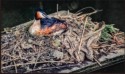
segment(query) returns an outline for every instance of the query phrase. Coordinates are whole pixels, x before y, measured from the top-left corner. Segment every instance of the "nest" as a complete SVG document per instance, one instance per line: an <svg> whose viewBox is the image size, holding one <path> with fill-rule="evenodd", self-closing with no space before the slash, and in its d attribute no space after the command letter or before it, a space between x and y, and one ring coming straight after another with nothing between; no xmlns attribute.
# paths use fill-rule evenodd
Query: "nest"
<svg viewBox="0 0 125 74"><path fill-rule="evenodd" d="M69 68L75 66L79 63L84 63L85 60L96 62L101 66L100 62L97 60L100 58L105 54L107 54L115 50L117 50L124 47L124 33L118 31L114 34L112 36L110 41L106 42L100 41L100 37L102 33L102 29L103 31L105 27L105 22L94 22L90 19L93 19L89 16L99 11L93 11L95 12L83 14L79 13L75 13L75 14L67 12L66 16L59 14L61 15L53 15L54 17L65 20L68 25L68 30L60 35L56 36L44 37L38 37L32 36L28 33L28 29L29 27L33 22L34 21L27 22L29 23L22 24L23 26L20 25L16 27L11 28L7 28L2 32L1 39L1 71L4 73L17 73L21 72L23 73L35 71L38 72L47 72L45 73L53 72L57 72L57 71L65 68ZM117 42L120 41L121 39L121 42Z"/></svg>

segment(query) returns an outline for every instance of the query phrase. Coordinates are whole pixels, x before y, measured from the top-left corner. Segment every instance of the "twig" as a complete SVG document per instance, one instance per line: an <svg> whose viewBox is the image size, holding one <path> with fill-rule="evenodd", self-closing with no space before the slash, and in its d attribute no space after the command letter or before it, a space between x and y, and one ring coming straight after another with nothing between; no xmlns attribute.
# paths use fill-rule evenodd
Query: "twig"
<svg viewBox="0 0 125 74"><path fill-rule="evenodd" d="M93 59L100 65L98 66L102 66L102 65L94 56Z"/></svg>
<svg viewBox="0 0 125 74"><path fill-rule="evenodd" d="M122 45L117 45L116 48L125 48L125 44L120 44Z"/></svg>
<svg viewBox="0 0 125 74"><path fill-rule="evenodd" d="M95 11L90 13L84 14L89 16L96 13L99 12L104 11L102 10L95 10Z"/></svg>
<svg viewBox="0 0 125 74"><path fill-rule="evenodd" d="M91 43L97 38L96 36L93 36L89 37L87 44L87 47L90 47Z"/></svg>
<svg viewBox="0 0 125 74"><path fill-rule="evenodd" d="M83 8L77 11L75 14L81 12L83 10L90 8L94 10L96 10L92 7L87 7Z"/></svg>
<svg viewBox="0 0 125 74"><path fill-rule="evenodd" d="M15 61L13 61L15 66L16 74L17 72L17 67Z"/></svg>
<svg viewBox="0 0 125 74"><path fill-rule="evenodd" d="M20 59L22 59L21 53L23 52L21 51L22 52L18 51Z"/></svg>
<svg viewBox="0 0 125 74"><path fill-rule="evenodd" d="M97 33L101 31L105 28L105 27L104 23L100 29L93 32L89 31L91 32L87 34L84 36L84 39L88 39L91 35L92 36Z"/></svg>
<svg viewBox="0 0 125 74"><path fill-rule="evenodd" d="M38 54L35 62L38 62L37 61L40 56L40 54ZM33 68L34 69L36 65L36 63L35 64Z"/></svg>
<svg viewBox="0 0 125 74"><path fill-rule="evenodd" d="M24 35L19 42L17 40L17 43L14 48L13 50L15 50L20 43L21 43L24 38Z"/></svg>
<svg viewBox="0 0 125 74"><path fill-rule="evenodd" d="M57 16L59 16L58 11L58 3L57 6Z"/></svg>
<svg viewBox="0 0 125 74"><path fill-rule="evenodd" d="M98 35L94 35L90 37L89 38L87 41L86 48L87 46L88 52L90 54L86 54L88 55L88 59L93 60L93 55L94 57L93 50L90 46L90 45L95 42L92 41L97 40L95 39L99 36Z"/></svg>
<svg viewBox="0 0 125 74"><path fill-rule="evenodd" d="M71 51L75 50L75 46L73 42L71 42L70 38L68 37L70 36L66 37L69 38L67 39L69 43L70 44L72 49L74 49ZM69 52L69 53L74 60L75 58L71 52Z"/></svg>
<svg viewBox="0 0 125 74"><path fill-rule="evenodd" d="M17 68L14 58L13 60L14 64L16 73L17 73ZM13 51L13 56L14 54L14 49Z"/></svg>
<svg viewBox="0 0 125 74"><path fill-rule="evenodd" d="M67 15L69 15L69 9L67 12Z"/></svg>
<svg viewBox="0 0 125 74"><path fill-rule="evenodd" d="M115 36L117 35L124 34L124 32L118 32L120 33L116 33Z"/></svg>
<svg viewBox="0 0 125 74"><path fill-rule="evenodd" d="M84 36L83 38L84 34L87 21L87 16L84 24L84 28L82 32L82 36L80 40L80 43L78 49L78 53L79 55L80 51L83 40Z"/></svg>
<svg viewBox="0 0 125 74"><path fill-rule="evenodd" d="M5 43L1 45L1 49L4 49L8 43Z"/></svg>
<svg viewBox="0 0 125 74"><path fill-rule="evenodd" d="M6 62L2 62L1 64L5 64L10 62L13 61L20 59L18 58L14 59L10 59L10 60ZM22 59L29 61L27 59L23 58Z"/></svg>
<svg viewBox="0 0 125 74"><path fill-rule="evenodd" d="M44 61L42 62L34 62L22 64L16 64L16 67L17 66L26 65L37 63L37 64L42 63L55 63L59 62L64 63L73 63L75 62L71 62L59 61ZM10 66L2 67L2 69L4 69L10 67L11 67L15 66L15 65L8 65Z"/></svg>
<svg viewBox="0 0 125 74"><path fill-rule="evenodd" d="M90 13L83 14L77 17L76 19L86 16L89 16L98 12L103 11L101 10L96 10Z"/></svg>
<svg viewBox="0 0 125 74"><path fill-rule="evenodd" d="M12 58L17 59L19 59L14 56L9 55L11 54L3 53L5 54L2 53L1 55L6 55Z"/></svg>

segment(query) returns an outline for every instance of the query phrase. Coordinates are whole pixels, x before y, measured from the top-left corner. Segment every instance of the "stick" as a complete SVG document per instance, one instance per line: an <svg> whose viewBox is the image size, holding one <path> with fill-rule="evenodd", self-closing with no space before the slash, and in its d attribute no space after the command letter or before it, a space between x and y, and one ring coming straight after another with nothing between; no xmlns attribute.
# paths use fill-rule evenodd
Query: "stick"
<svg viewBox="0 0 125 74"><path fill-rule="evenodd" d="M16 74L17 72L17 67L15 61L13 61L15 66Z"/></svg>
<svg viewBox="0 0 125 74"><path fill-rule="evenodd" d="M69 15L69 9L67 12L67 15Z"/></svg>
<svg viewBox="0 0 125 74"><path fill-rule="evenodd" d="M40 56L40 54L38 54L36 59L35 64L33 68L34 69L36 65L36 63L38 59Z"/></svg>
<svg viewBox="0 0 125 74"><path fill-rule="evenodd" d="M77 19L85 16L89 16L98 12L103 11L101 10L96 10L90 13L82 14L80 16L76 15L78 16Z"/></svg>
<svg viewBox="0 0 125 74"><path fill-rule="evenodd" d="M16 72L17 74L17 68L14 58L13 59L13 60ZM13 56L14 54L14 49L13 51Z"/></svg>
<svg viewBox="0 0 125 74"><path fill-rule="evenodd" d="M84 33L86 25L87 20L87 16L84 24L84 28L82 32L82 36L80 40L80 43L78 49L78 54L79 54L81 47L83 40Z"/></svg>
<svg viewBox="0 0 125 74"><path fill-rule="evenodd" d="M102 27L99 29L93 32L91 32L85 35L85 39L89 39L87 38L101 31L105 28L105 24L103 23Z"/></svg>
<svg viewBox="0 0 125 74"><path fill-rule="evenodd" d="M16 67L17 66L26 65L37 63L37 64L40 63L59 63L57 62L66 63L73 63L75 62L71 62L59 61L44 61L42 62L34 62L23 64L16 64ZM10 67L11 67L15 66L15 65L8 65L10 66L2 67L2 69L4 69Z"/></svg>
<svg viewBox="0 0 125 74"><path fill-rule="evenodd" d="M94 10L96 10L92 7L86 7L84 8L83 8L77 11L76 13L78 13L82 11L83 10L90 8Z"/></svg>
<svg viewBox="0 0 125 74"><path fill-rule="evenodd" d="M89 15L89 16L98 12L104 11L102 10L95 10L94 12L88 13L84 15Z"/></svg>
<svg viewBox="0 0 125 74"><path fill-rule="evenodd" d="M98 66L102 66L100 62L94 57L93 57L95 61L100 65Z"/></svg>
<svg viewBox="0 0 125 74"><path fill-rule="evenodd" d="M1 55L5 55L15 59L19 59L17 57L13 56L9 55L11 54L3 53L5 54L2 53Z"/></svg>
<svg viewBox="0 0 125 74"><path fill-rule="evenodd" d="M57 6L57 16L59 16L58 11L58 3Z"/></svg>

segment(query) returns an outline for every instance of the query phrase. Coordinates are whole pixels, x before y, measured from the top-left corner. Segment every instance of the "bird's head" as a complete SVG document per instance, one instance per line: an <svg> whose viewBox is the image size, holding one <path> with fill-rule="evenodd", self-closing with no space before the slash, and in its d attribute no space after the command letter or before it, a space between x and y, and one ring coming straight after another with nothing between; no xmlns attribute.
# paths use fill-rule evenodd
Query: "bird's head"
<svg viewBox="0 0 125 74"><path fill-rule="evenodd" d="M35 12L35 19L38 20L44 18L48 17L47 16L45 12L40 8L37 8Z"/></svg>

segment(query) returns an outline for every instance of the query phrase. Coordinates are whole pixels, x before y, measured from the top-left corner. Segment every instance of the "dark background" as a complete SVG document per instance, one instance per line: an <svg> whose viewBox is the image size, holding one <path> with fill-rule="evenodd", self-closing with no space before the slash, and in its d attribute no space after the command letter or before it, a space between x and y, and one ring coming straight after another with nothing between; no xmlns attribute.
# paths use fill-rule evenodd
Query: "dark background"
<svg viewBox="0 0 125 74"><path fill-rule="evenodd" d="M80 9L89 6L94 7L96 9L103 9L103 11L96 14L92 15L93 21L105 21L107 25L108 24L115 24L115 27L119 28L120 30L125 32L125 0L2 0L1 5L2 3L2 25L1 23L2 28L7 27L11 27L19 24L24 23L33 19L34 17L34 9L38 7L39 7L43 8L46 13L49 14L55 12L56 12L56 5L58 2L59 6L59 10L70 10L71 12L75 12ZM96 71L94 72L124 72L124 65L123 63L119 63L121 64L114 65L110 67Z"/></svg>

